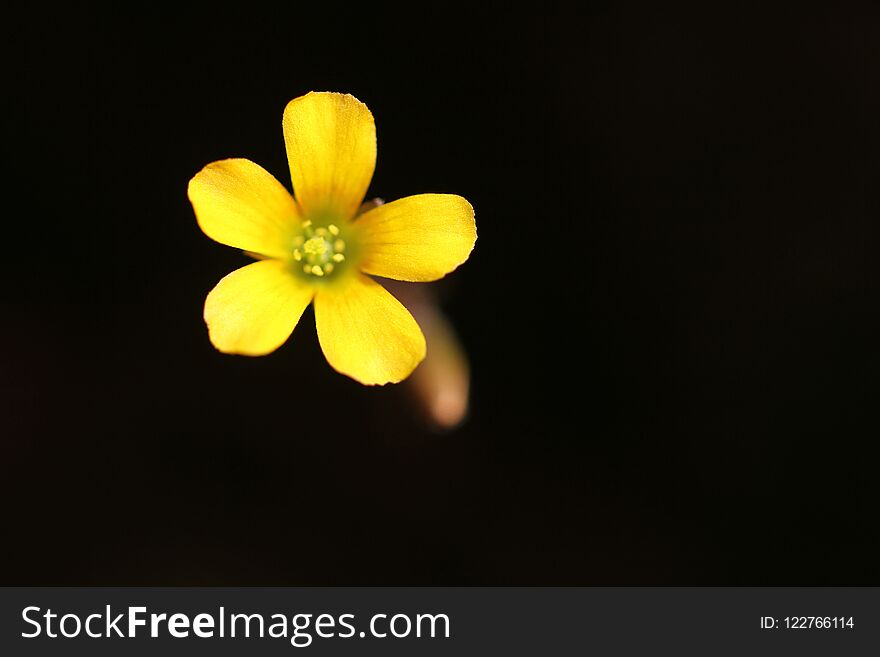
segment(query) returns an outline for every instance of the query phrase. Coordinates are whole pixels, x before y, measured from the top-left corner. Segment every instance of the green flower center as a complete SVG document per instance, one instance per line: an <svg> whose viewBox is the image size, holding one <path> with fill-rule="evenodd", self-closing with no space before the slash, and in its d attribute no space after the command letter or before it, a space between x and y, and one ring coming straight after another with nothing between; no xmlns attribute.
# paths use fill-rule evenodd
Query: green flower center
<svg viewBox="0 0 880 657"><path fill-rule="evenodd" d="M294 240L294 246L293 257L296 262L301 263L304 273L311 276L322 277L332 274L335 268L346 259L344 253L346 246L345 241L340 238L340 230L335 224L319 227L314 227L311 221L304 221L302 225L302 232Z"/></svg>

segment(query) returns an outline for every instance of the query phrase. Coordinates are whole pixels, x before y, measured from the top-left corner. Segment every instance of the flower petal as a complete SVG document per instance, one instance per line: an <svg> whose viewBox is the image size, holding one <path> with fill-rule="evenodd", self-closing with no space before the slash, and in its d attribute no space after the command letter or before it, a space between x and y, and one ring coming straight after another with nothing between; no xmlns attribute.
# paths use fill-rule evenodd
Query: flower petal
<svg viewBox="0 0 880 657"><path fill-rule="evenodd" d="M274 177L258 165L246 159L227 159L209 164L191 179L188 186L188 197L194 209L198 223L205 234L220 243L269 256L283 258L290 254L289 240L299 214L293 197Z"/></svg>
<svg viewBox="0 0 880 657"><path fill-rule="evenodd" d="M270 353L283 344L291 334L314 294L312 287L296 277L287 269L288 264L277 260L261 260L234 271L222 279L208 295L205 303L204 314L212 344L222 352L255 356Z"/></svg>
<svg viewBox="0 0 880 657"><path fill-rule="evenodd" d="M358 229L363 253L360 268L367 273L393 279L409 281L432 281L440 278L466 261L476 242L476 231L473 208L463 197L446 194L422 194L404 198L375 208L360 216L354 224Z"/></svg>
<svg viewBox="0 0 880 657"><path fill-rule="evenodd" d="M313 92L289 102L283 116L283 128L294 193L305 215L324 213L331 213L346 221L353 217L365 195L374 171L376 158L376 137L374 120L368 108L353 96L326 92Z"/></svg>
<svg viewBox="0 0 880 657"><path fill-rule="evenodd" d="M366 385L396 383L406 378L425 357L426 345L421 330L408 310L378 283L361 274L356 274L335 285L321 288L317 291L314 304L318 336L325 357L334 369Z"/></svg>

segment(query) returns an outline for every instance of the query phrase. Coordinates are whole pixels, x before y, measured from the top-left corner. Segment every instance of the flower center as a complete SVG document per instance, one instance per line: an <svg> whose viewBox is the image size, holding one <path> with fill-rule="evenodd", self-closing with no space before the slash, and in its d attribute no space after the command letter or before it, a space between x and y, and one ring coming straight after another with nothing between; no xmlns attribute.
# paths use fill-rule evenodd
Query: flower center
<svg viewBox="0 0 880 657"><path fill-rule="evenodd" d="M320 277L331 274L336 266L345 260L344 252L346 247L345 242L339 237L340 229L334 224L314 228L311 221L303 221L301 234L295 238L293 256L295 261L301 263L305 274Z"/></svg>

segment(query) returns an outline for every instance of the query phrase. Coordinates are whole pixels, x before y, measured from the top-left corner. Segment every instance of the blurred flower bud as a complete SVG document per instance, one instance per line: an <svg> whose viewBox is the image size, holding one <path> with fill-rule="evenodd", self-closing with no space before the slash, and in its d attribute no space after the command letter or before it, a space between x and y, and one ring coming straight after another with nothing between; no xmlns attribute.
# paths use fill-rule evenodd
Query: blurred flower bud
<svg viewBox="0 0 880 657"><path fill-rule="evenodd" d="M402 385L415 399L422 413L434 428L447 430L458 426L466 417L469 404L470 373L467 357L450 321L444 315L437 302L431 286L383 279L382 284L409 309L424 333L427 344L427 354L425 359ZM363 204L359 211L359 215L383 204L382 199L376 198Z"/></svg>

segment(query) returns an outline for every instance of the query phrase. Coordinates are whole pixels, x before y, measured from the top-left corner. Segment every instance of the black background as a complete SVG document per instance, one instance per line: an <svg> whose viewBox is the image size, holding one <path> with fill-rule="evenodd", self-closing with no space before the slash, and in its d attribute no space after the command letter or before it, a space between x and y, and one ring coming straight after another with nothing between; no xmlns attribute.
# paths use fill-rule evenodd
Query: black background
<svg viewBox="0 0 880 657"><path fill-rule="evenodd" d="M880 171L880 13L871 3L838 4L820 14L745 8L739 3L699 11L600 4L587 9L516 11L503 2L476 9L291 4L285 9L248 3L235 10L35 11L4 26L6 180L4 184L0 480L5 584L877 584L878 324L877 230ZM280 122L285 102L311 90L348 91L368 104L377 120L380 157L370 193L388 199L429 191L461 193L476 207L479 242L469 262L445 282L446 307L469 353L473 369L472 412L466 425L446 435L426 430L398 388L364 388L329 369L317 344L310 310L287 345L268 358L222 356L210 346L201 317L203 298L218 279L247 260L201 235L184 192L189 178L211 160L246 156L289 183Z"/></svg>

